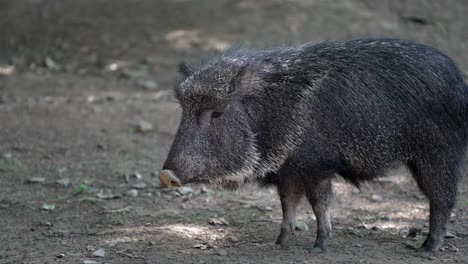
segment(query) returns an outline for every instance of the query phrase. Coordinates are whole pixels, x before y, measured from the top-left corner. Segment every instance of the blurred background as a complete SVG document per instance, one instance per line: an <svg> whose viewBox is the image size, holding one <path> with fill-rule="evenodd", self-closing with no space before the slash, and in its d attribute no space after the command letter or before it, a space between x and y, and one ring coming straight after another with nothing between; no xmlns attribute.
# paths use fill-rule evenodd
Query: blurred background
<svg viewBox="0 0 468 264"><path fill-rule="evenodd" d="M298 233L288 251L276 249L272 244L279 230L281 211L274 190L249 186L235 192L212 190L210 186L191 186L177 190L161 189L155 174L161 167L178 125L180 110L173 98L171 90L177 76L177 64L183 60L192 62L215 55L232 46L263 48L329 40L340 40L365 37L394 37L413 40L436 47L454 59L464 74L468 77L468 2L461 0L438 1L408 0L379 1L363 0L341 1L311 0L78 0L0 0L0 263L185 263L297 263L376 263L423 263L427 261L416 256L412 248L419 245L427 229L428 203L404 171L359 191L338 180L334 185L337 196L333 211L336 234L331 246L332 253L312 257L303 247L313 241L314 215L305 203L300 214L301 229L311 229ZM439 260L452 263L468 261L468 184L465 179L460 188L460 199L449 224L450 237Z"/></svg>

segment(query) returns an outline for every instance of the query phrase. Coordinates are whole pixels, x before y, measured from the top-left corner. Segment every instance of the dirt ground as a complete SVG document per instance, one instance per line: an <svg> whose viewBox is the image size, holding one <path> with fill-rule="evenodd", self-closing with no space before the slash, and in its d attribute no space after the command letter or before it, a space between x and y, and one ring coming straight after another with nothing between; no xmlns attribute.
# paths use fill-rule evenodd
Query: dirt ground
<svg viewBox="0 0 468 264"><path fill-rule="evenodd" d="M315 255L308 252L314 237L315 220L310 206L304 203L299 214L300 225L311 229L296 232L287 251L273 246L281 221L281 209L275 190L247 186L238 191L214 190L209 186L192 186L178 190L160 188L155 174L161 167L176 130L180 111L171 94L178 62L210 56L232 45L267 47L311 41L377 36L406 38L432 45L448 53L468 76L468 3L464 1L358 1L276 0L271 1L159 0L106 1L102 0L0 0L0 263L377 263L425 263L432 260L419 257L413 248L421 244L428 227L428 203L406 171L399 171L359 191L338 179L334 185L336 195L333 211L334 236L328 253ZM448 225L448 237L442 251L432 263L468 263L468 177L461 183L459 198Z"/></svg>

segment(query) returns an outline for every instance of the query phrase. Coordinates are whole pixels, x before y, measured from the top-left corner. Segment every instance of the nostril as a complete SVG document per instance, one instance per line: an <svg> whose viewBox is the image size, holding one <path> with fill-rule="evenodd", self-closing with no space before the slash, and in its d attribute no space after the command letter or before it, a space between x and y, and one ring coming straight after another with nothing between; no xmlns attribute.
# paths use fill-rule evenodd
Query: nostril
<svg viewBox="0 0 468 264"><path fill-rule="evenodd" d="M181 182L176 175L172 170L165 169L160 172L159 176L162 186L166 187L175 186L179 187L182 186Z"/></svg>

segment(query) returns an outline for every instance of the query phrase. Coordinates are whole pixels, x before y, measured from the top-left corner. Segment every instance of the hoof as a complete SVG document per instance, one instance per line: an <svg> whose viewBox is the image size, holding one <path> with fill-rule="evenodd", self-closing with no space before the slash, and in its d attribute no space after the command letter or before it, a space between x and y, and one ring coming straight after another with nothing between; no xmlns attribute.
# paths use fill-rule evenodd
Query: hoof
<svg viewBox="0 0 468 264"><path fill-rule="evenodd" d="M326 250L323 249L319 247L313 247L313 248L308 250L309 252L313 254L317 254L326 253Z"/></svg>
<svg viewBox="0 0 468 264"><path fill-rule="evenodd" d="M275 243L274 246L275 249L286 250L288 250L290 248L289 245L285 244Z"/></svg>
<svg viewBox="0 0 468 264"><path fill-rule="evenodd" d="M422 251L424 252L418 252L417 255L418 257L429 260L435 260L436 258L434 253L432 252Z"/></svg>

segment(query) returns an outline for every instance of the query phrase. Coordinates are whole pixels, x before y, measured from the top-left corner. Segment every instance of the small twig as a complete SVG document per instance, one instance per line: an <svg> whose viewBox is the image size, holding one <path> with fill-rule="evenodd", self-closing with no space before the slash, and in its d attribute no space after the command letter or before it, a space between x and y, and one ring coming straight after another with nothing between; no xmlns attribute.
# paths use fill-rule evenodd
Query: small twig
<svg viewBox="0 0 468 264"><path fill-rule="evenodd" d="M134 208L131 206L127 206L127 207L116 209L106 209L105 212L108 213L118 213L130 211Z"/></svg>
<svg viewBox="0 0 468 264"><path fill-rule="evenodd" d="M151 260L150 262L146 257L142 256L137 256L127 253L124 252L128 250L123 250L121 251L117 251L116 253L132 259L141 259L145 261L145 263L151 264Z"/></svg>
<svg viewBox="0 0 468 264"><path fill-rule="evenodd" d="M251 204L253 203L244 201L232 199L228 199L229 202L240 203L238 204L247 205L253 205Z"/></svg>

